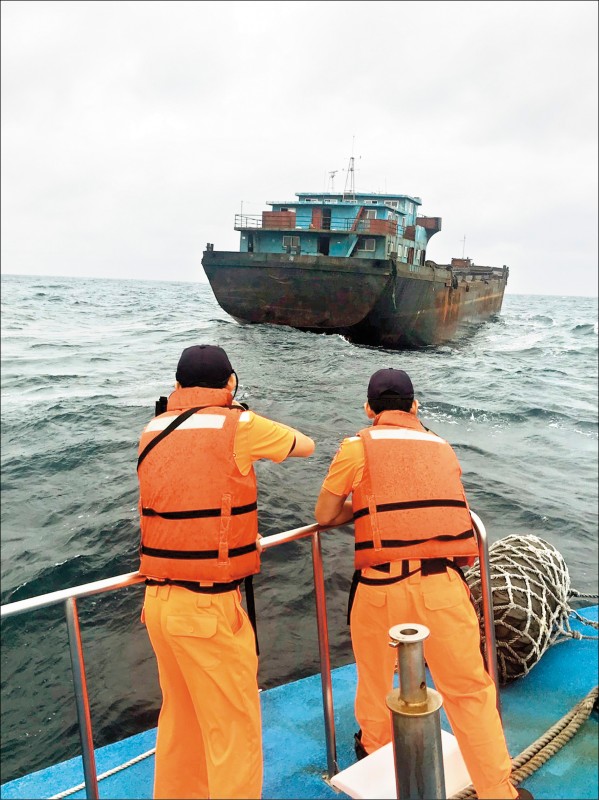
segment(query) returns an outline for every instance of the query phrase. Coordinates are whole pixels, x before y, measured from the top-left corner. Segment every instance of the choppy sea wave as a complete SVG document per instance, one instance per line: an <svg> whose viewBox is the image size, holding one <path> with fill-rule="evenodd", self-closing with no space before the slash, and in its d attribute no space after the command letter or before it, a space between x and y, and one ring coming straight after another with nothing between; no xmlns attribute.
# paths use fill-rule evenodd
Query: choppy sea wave
<svg viewBox="0 0 599 800"><path fill-rule="evenodd" d="M136 570L138 541L136 455L139 432L153 413L155 399L172 389L175 365L183 346L204 341L224 346L240 379L239 397L260 413L299 428L314 438L318 447L311 459L258 464L261 533L266 535L311 522L315 498L340 440L365 425L362 409L368 377L375 369L390 366L405 368L414 380L423 422L453 444L460 459L469 501L486 525L491 541L508 535L533 533L557 546L567 562L573 586L583 592L597 593L597 298L506 296L501 315L451 345L406 353L352 345L339 336L316 335L282 327L238 325L219 308L208 285L5 276L2 280L2 603ZM50 608L3 622L2 673L2 781L45 766L64 754L65 741L74 756L79 748L62 609ZM139 618L142 591L136 587L79 602L96 745L105 744L155 724L160 698L154 658ZM256 588L261 651L260 684L265 687L319 671L309 546L303 541L268 551ZM333 665L352 660L345 615L353 554L350 528L325 534L323 545Z"/></svg>

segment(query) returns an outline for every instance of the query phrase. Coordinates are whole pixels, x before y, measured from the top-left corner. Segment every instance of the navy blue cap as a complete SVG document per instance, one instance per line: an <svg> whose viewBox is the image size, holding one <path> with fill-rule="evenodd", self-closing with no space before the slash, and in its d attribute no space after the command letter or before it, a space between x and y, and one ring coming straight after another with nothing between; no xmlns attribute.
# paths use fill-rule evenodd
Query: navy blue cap
<svg viewBox="0 0 599 800"><path fill-rule="evenodd" d="M368 386L367 396L368 400L376 400L386 393L391 393L401 398L410 399L414 399L414 391L412 381L406 372L402 370L391 368L378 370L371 377Z"/></svg>
<svg viewBox="0 0 599 800"><path fill-rule="evenodd" d="M233 371L233 369L226 353L221 347L212 345L195 345L184 349L178 363L176 373L176 380L184 387L199 387L220 388L225 387Z"/></svg>

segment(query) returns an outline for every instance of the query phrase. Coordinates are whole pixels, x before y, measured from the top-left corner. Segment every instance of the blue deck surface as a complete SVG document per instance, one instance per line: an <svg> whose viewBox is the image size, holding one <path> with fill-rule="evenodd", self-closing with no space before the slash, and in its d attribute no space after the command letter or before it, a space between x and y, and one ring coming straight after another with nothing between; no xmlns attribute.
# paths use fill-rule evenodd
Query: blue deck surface
<svg viewBox="0 0 599 800"><path fill-rule="evenodd" d="M320 676L316 675L262 692L264 744L264 798L344 798L322 779L327 767ZM560 719L598 683L598 641L571 641L552 646L528 675L501 690L503 720L510 754L515 757ZM538 800L549 799L585 800L598 797L598 720L595 712L570 742L524 783ZM48 798L83 782L81 758L75 758L0 786L0 798ZM333 671L333 695L335 710L338 764L343 769L354 763L353 734L357 727L354 718L355 668L353 664ZM153 756L100 781L99 788L101 799L152 798ZM99 749L96 753L96 766L99 775L155 747L155 729ZM597 606L579 612L590 619L597 620ZM572 627L590 635L597 633L573 620ZM69 797L82 798L86 796L83 788ZM443 727L450 730L444 717Z"/></svg>

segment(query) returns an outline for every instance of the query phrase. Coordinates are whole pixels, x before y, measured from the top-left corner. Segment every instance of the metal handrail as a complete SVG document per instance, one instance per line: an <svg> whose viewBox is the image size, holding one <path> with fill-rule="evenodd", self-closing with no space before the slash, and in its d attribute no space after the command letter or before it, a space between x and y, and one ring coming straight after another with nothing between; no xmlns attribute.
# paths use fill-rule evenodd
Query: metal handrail
<svg viewBox="0 0 599 800"><path fill-rule="evenodd" d="M485 527L477 513L470 511L476 534L479 556L479 565L481 580L481 594L485 640L485 658L487 671L495 684L497 708L501 717L501 709L499 689L499 685L493 603L492 591L490 575L490 567L488 539Z"/></svg>
<svg viewBox="0 0 599 800"><path fill-rule="evenodd" d="M136 571L118 576L6 604L0 607L0 620L64 602L81 744L86 796L93 800L98 800L99 795L88 694L80 629L76 602L78 598L94 595L146 582L145 577ZM262 550L310 536L312 540L312 555L320 661L328 777L332 778L338 771L328 626L320 533L338 526L323 526L312 524L262 538L260 542ZM482 604L485 634L486 669L496 685L498 711L500 709L492 594L490 579L488 541L485 527L477 514L470 512L477 536L481 579Z"/></svg>
<svg viewBox="0 0 599 800"><path fill-rule="evenodd" d="M64 602L73 675L73 679L81 745L84 776L87 798L98 800L99 795L89 700L77 606L77 598L95 595L145 582L145 576L133 572L118 576L43 595L6 604L0 607L0 620L30 611L54 605ZM310 536L312 537L312 552L321 674L328 774L330 779L339 771L337 763L327 614L320 532L331 528L314 524L262 538L260 542L262 551L275 546Z"/></svg>
<svg viewBox="0 0 599 800"><path fill-rule="evenodd" d="M379 218L367 219L348 218L332 219L326 226L316 227L310 217L300 218L300 223L295 219L292 224L281 224L271 219L267 225L260 216L235 214L234 226L235 230L249 229L253 230L312 231L329 231L333 233L348 233L378 235L392 235L403 236L404 227L395 220Z"/></svg>
<svg viewBox="0 0 599 800"><path fill-rule="evenodd" d="M132 572L67 589L61 590L6 604L0 607L0 620L29 611L40 609L73 599L94 595L144 582L146 578L137 572Z"/></svg>

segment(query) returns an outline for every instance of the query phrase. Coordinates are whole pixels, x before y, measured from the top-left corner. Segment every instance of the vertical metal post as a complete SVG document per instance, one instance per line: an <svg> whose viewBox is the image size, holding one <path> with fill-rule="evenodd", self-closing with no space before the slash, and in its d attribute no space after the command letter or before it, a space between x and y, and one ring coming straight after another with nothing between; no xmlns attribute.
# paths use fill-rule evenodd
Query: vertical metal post
<svg viewBox="0 0 599 800"><path fill-rule="evenodd" d="M498 711L501 717L501 708L499 688L499 680L497 664L497 658L493 602L490 573L490 565L488 539L485 527L476 513L470 512L477 536L479 556L479 565L481 584L481 594L483 618L485 637L485 651L487 671L494 682L496 687L497 705Z"/></svg>
<svg viewBox="0 0 599 800"><path fill-rule="evenodd" d="M65 611L67 624L74 688L82 752L83 767L87 798L91 800L98 800L99 794L92 732L91 719L86 681L81 637L75 597L69 597L65 603Z"/></svg>
<svg viewBox="0 0 599 800"><path fill-rule="evenodd" d="M331 671L324 577L322 562L322 552L319 532L315 531L311 536L314 585L317 617L317 622L323 702L325 733L327 752L328 778L332 778L339 770L337 762L334 710L333 704Z"/></svg>
<svg viewBox="0 0 599 800"><path fill-rule="evenodd" d="M391 692L385 700L392 716L394 763L395 767L397 798L404 800L445 800L446 795L440 720L441 696L438 692L426 686L423 643L430 633L428 628L422 625L406 623L392 627L389 631L391 639L390 646L397 647L400 688Z"/></svg>

